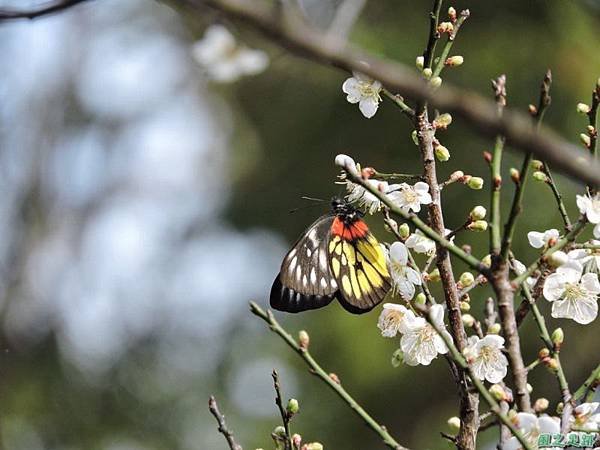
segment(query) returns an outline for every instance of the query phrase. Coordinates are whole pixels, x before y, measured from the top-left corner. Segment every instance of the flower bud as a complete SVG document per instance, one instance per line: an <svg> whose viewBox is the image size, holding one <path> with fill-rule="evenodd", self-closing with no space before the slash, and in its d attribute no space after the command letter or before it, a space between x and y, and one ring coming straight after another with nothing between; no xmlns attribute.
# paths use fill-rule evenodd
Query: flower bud
<svg viewBox="0 0 600 450"><path fill-rule="evenodd" d="M558 414L562 414L564 407L564 403L562 402L560 402L557 404L556 411Z"/></svg>
<svg viewBox="0 0 600 450"><path fill-rule="evenodd" d="M323 450L323 448L324 448L322 444L318 442L312 442L314 443L305 444L302 448L302 450Z"/></svg>
<svg viewBox="0 0 600 450"><path fill-rule="evenodd" d="M447 424L449 428L451 433L456 433L460 430L461 422L459 418L455 416L451 417L447 420Z"/></svg>
<svg viewBox="0 0 600 450"><path fill-rule="evenodd" d="M488 328L488 334L499 334L501 330L501 325L498 323L493 323L495 324L491 324Z"/></svg>
<svg viewBox="0 0 600 450"><path fill-rule="evenodd" d="M488 222L484 220L477 220L475 221L470 223L467 227L470 231L481 232L486 231L488 227Z"/></svg>
<svg viewBox="0 0 600 450"><path fill-rule="evenodd" d="M578 103L576 109L577 113L584 115L586 115L590 112L591 108L590 106L584 103Z"/></svg>
<svg viewBox="0 0 600 450"><path fill-rule="evenodd" d="M542 182L546 182L548 181L548 177L547 176L544 172L540 171L534 171L532 177L533 175L534 180Z"/></svg>
<svg viewBox="0 0 600 450"><path fill-rule="evenodd" d="M471 177L468 181L467 183L468 187L474 190L478 190L482 189L484 184L484 180L480 177Z"/></svg>
<svg viewBox="0 0 600 450"><path fill-rule="evenodd" d="M547 261L550 265L554 267L558 267L561 266L567 262L568 262L569 258L567 254L565 252L561 251L557 251L548 256Z"/></svg>
<svg viewBox="0 0 600 450"><path fill-rule="evenodd" d="M415 298L414 303L418 305L424 305L426 302L426 296L424 293L420 292Z"/></svg>
<svg viewBox="0 0 600 450"><path fill-rule="evenodd" d="M590 148L591 142L590 136L584 133L581 133L579 136L581 143L585 146Z"/></svg>
<svg viewBox="0 0 600 450"><path fill-rule="evenodd" d="M537 398L533 406L534 411L539 414L540 413L542 413L547 410L549 406L549 402L548 399L544 398Z"/></svg>
<svg viewBox="0 0 600 450"><path fill-rule="evenodd" d="M437 129L446 129L452 122L452 117L449 113L444 113L437 117L433 122L433 126Z"/></svg>
<svg viewBox="0 0 600 450"><path fill-rule="evenodd" d="M489 391L492 396L498 401L503 401L506 397L504 389L501 385L497 384L493 384L490 388Z"/></svg>
<svg viewBox="0 0 600 450"><path fill-rule="evenodd" d="M472 209L469 215L469 217L473 220L480 220L485 218L487 213L487 212L486 208L480 205L478 205Z"/></svg>
<svg viewBox="0 0 600 450"><path fill-rule="evenodd" d="M455 171L450 175L449 180L453 182L457 182L458 181L465 176L464 172L459 170Z"/></svg>
<svg viewBox="0 0 600 450"><path fill-rule="evenodd" d="M468 314L463 314L462 317L462 321L465 327L472 328L475 323L475 319L472 315Z"/></svg>
<svg viewBox="0 0 600 450"><path fill-rule="evenodd" d="M427 79L431 78L433 72L431 68L424 68L422 74L423 72L423 76Z"/></svg>
<svg viewBox="0 0 600 450"><path fill-rule="evenodd" d="M461 301L460 304L460 309L462 312L466 312L470 311L471 307L469 302L463 301Z"/></svg>
<svg viewBox="0 0 600 450"><path fill-rule="evenodd" d="M341 381L338 375L334 373L329 373L328 375L331 380L337 384L341 384Z"/></svg>
<svg viewBox="0 0 600 450"><path fill-rule="evenodd" d="M531 384L527 383L526 388L529 394L531 394L533 391L533 386Z"/></svg>
<svg viewBox="0 0 600 450"><path fill-rule="evenodd" d="M513 182L515 183L519 183L520 181L520 171L515 168L510 168L510 176Z"/></svg>
<svg viewBox="0 0 600 450"><path fill-rule="evenodd" d="M309 348L310 339L309 335L306 330L301 330L298 334L298 343L300 347L301 348L305 350Z"/></svg>
<svg viewBox="0 0 600 450"><path fill-rule="evenodd" d="M459 66L463 64L464 60L463 56L458 55L447 58L445 62L444 61L445 66Z"/></svg>
<svg viewBox="0 0 600 450"><path fill-rule="evenodd" d="M544 166L543 162L539 160L532 160L531 165L532 169L536 171L542 170Z"/></svg>
<svg viewBox="0 0 600 450"><path fill-rule="evenodd" d="M418 56L415 63L417 68L422 71L424 67L424 57L422 56Z"/></svg>
<svg viewBox="0 0 600 450"><path fill-rule="evenodd" d="M445 146L441 145L437 145L434 149L435 155L438 160L438 161L443 162L447 161L450 159L450 155L449 151Z"/></svg>
<svg viewBox="0 0 600 450"><path fill-rule="evenodd" d="M590 125L589 124L586 128L587 131L590 136L594 135L596 132L596 130L594 126Z"/></svg>
<svg viewBox="0 0 600 450"><path fill-rule="evenodd" d="M530 115L534 116L537 115L538 111L537 107L535 105L531 104L528 105L528 110L530 114Z"/></svg>
<svg viewBox="0 0 600 450"><path fill-rule="evenodd" d="M276 427L275 428L272 433L273 434L278 437L284 437L286 436L286 432L284 426L280 425Z"/></svg>
<svg viewBox="0 0 600 450"><path fill-rule="evenodd" d="M488 267L491 267L491 255L488 254L481 260L482 264Z"/></svg>
<svg viewBox="0 0 600 450"><path fill-rule="evenodd" d="M550 353L550 350L547 348L542 348L538 353L538 358L541 360L543 360L549 357Z"/></svg>
<svg viewBox="0 0 600 450"><path fill-rule="evenodd" d="M554 358L548 358L545 362L545 364L550 370L555 371L557 370L559 366L558 361Z"/></svg>
<svg viewBox="0 0 600 450"><path fill-rule="evenodd" d="M448 12L448 17L449 17L451 21L455 21L457 17L457 13L454 7L449 7Z"/></svg>
<svg viewBox="0 0 600 450"><path fill-rule="evenodd" d="M293 415L293 414L297 414L299 411L299 403L297 399L291 398L288 402L286 410L288 414Z"/></svg>
<svg viewBox="0 0 600 450"><path fill-rule="evenodd" d="M414 144L418 146L419 144L417 131L415 130L413 130L411 134L411 139L412 139Z"/></svg>
<svg viewBox="0 0 600 450"><path fill-rule="evenodd" d="M338 154L335 158L335 164L347 172L357 176L359 175L356 165L355 161L347 155L343 154Z"/></svg>
<svg viewBox="0 0 600 450"><path fill-rule="evenodd" d="M302 436L296 433L292 435L292 442L295 447L299 449L301 445L302 441Z"/></svg>
<svg viewBox="0 0 600 450"><path fill-rule="evenodd" d="M438 76L437 76L433 78L432 78L429 83L434 88L438 88L441 86L442 82L442 78Z"/></svg>
<svg viewBox="0 0 600 450"><path fill-rule="evenodd" d="M564 341L564 333L562 329L563 328L557 328L552 332L551 339L553 343L558 350Z"/></svg>
<svg viewBox="0 0 600 450"><path fill-rule="evenodd" d="M463 273L462 273L459 279L459 281L462 286L462 287L466 287L470 286L474 283L475 279L475 278L473 274L469 272L465 272Z"/></svg>
<svg viewBox="0 0 600 450"><path fill-rule="evenodd" d="M433 282L437 282L440 281L441 277L440 276L439 270L436 268L428 274L428 280Z"/></svg>
<svg viewBox="0 0 600 450"><path fill-rule="evenodd" d="M441 34L447 33L449 34L453 32L454 31L454 27L452 23L450 22L442 22L438 25L437 32Z"/></svg>
<svg viewBox="0 0 600 450"><path fill-rule="evenodd" d="M406 223L404 223L398 227L398 232L401 238L404 239L408 238L410 234L410 228L408 224Z"/></svg>

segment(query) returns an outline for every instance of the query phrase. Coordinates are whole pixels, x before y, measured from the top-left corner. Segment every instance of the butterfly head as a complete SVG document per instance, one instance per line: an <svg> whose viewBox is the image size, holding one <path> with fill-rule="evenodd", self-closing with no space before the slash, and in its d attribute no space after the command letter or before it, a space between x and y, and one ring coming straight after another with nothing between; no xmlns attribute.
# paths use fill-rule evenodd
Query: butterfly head
<svg viewBox="0 0 600 450"><path fill-rule="evenodd" d="M335 197L331 200L332 212L338 217L343 220L343 223L350 224L361 218L363 215L363 213L355 208L343 198Z"/></svg>

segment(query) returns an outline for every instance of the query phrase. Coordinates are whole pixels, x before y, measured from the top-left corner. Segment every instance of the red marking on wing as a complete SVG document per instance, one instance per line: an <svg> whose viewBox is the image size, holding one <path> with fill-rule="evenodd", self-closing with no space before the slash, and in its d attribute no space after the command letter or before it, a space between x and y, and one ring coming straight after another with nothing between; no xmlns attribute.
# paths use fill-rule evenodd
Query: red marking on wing
<svg viewBox="0 0 600 450"><path fill-rule="evenodd" d="M369 231L367 226L365 222L361 220L357 220L350 225L345 225L343 221L336 217L333 222L331 226L331 233L349 241L365 237Z"/></svg>

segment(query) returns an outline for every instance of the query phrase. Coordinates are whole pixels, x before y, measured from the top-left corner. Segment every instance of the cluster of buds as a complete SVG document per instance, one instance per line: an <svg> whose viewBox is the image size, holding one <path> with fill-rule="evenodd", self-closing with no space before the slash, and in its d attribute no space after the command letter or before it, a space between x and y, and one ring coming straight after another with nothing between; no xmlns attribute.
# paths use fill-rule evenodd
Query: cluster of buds
<svg viewBox="0 0 600 450"><path fill-rule="evenodd" d="M442 78L438 76L433 77L433 70L429 67L424 67L425 61L423 56L418 56L415 63L418 70L420 70L424 78L428 80L431 87L436 88L440 87L442 83Z"/></svg>
<svg viewBox="0 0 600 450"><path fill-rule="evenodd" d="M466 174L465 175L463 171L459 170L452 173L449 178L444 184L450 184L456 182L462 183L463 184L474 190L480 190L484 187L484 182L483 178L470 175Z"/></svg>
<svg viewBox="0 0 600 450"><path fill-rule="evenodd" d="M549 369L552 371L556 371L558 369L559 365L557 360L551 356L551 351L547 348L542 348L538 353L538 357L541 362Z"/></svg>
<svg viewBox="0 0 600 450"><path fill-rule="evenodd" d="M437 32L441 35L445 34L452 35L454 31L454 26L452 22L440 22L437 28Z"/></svg>

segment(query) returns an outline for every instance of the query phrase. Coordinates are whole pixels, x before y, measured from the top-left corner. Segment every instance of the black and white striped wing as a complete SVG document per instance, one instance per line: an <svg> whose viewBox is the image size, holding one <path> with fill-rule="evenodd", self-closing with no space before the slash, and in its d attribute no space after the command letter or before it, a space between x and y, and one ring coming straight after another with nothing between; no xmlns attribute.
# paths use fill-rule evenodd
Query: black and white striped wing
<svg viewBox="0 0 600 450"><path fill-rule="evenodd" d="M312 224L284 258L280 271L273 284L270 296L270 305L275 309L290 312L298 312L306 310L319 308L327 305L333 300L338 290L338 286L332 273L329 264L328 245L330 229L334 216L328 215L320 218Z"/></svg>

